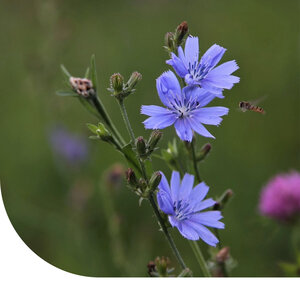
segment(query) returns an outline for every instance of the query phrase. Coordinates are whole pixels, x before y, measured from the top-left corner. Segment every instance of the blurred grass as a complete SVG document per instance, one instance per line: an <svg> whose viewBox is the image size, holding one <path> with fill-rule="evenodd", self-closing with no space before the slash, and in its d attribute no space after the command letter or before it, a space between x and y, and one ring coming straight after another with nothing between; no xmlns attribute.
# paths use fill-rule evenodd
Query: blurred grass
<svg viewBox="0 0 300 300"><path fill-rule="evenodd" d="M54 92L62 87L62 77L58 66L63 62L74 75L83 76L91 54L96 54L101 98L122 132L126 134L117 106L107 90L110 75L117 71L128 77L135 69L144 75L138 91L127 100L128 113L135 126L136 135L145 135L139 110L141 104L160 104L155 87L155 78L168 68L165 64L166 55L162 47L165 32L173 30L180 21L187 20L192 34L199 36L201 50L205 51L212 43L218 43L228 49L224 60L236 59L240 67L237 73L242 82L226 93L226 99L219 102L232 109L219 128L210 128L217 139L212 141L213 151L201 168L201 174L211 188L210 196L220 195L229 186L235 191L235 197L224 213L226 228L221 234L225 244L230 246L234 257L239 263L232 275L239 276L281 276L277 262L293 260L293 254L290 249L290 229L259 217L257 210L259 192L263 184L275 173L299 168L299 46L298 1L233 1L169 1L165 0L121 1L12 1L0 2L1 46L0 74L2 95L0 126L1 138L0 159L3 197L8 214L16 230L28 246L45 260L67 271L90 276L146 276L146 263L159 255L170 256L178 268L162 235L157 230L158 226L147 203L139 207L136 198L124 186L115 200L115 207L119 218L126 256L131 269L124 275L113 263L99 186L102 172L121 157L106 145L89 140L90 154L89 162L78 170L59 167L54 160L48 140L48 130L55 123L63 124L75 132L89 136L85 123L96 121L73 99L57 97ZM69 199L69 192L76 180L87 181L91 187L91 194L79 210ZM262 105L267 112L265 116L253 113L240 113L236 110L239 101L257 98L264 95L269 95ZM186 242L174 230L174 235L188 265L199 275L197 265ZM174 136L174 129L166 129L162 146ZM161 168L160 162L155 162L156 168Z"/></svg>

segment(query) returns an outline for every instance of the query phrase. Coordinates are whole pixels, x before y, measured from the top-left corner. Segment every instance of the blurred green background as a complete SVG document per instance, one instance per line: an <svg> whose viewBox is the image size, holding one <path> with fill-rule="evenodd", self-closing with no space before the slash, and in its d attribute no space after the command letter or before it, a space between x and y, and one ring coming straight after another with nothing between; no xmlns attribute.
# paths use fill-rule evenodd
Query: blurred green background
<svg viewBox="0 0 300 300"><path fill-rule="evenodd" d="M1 183L4 202L11 221L19 235L32 250L48 262L66 271L89 276L147 276L146 264L157 256L169 256L178 272L179 267L157 225L150 206L145 202L139 208L137 197L130 192L122 182L112 194L102 188L107 169L116 162L125 163L120 155L105 144L87 139L89 133L85 126L87 122L96 123L96 119L87 112L76 99L57 97L54 92L64 86L59 66L63 62L74 76L83 76L92 54L96 54L100 97L123 134L127 136L117 105L107 90L110 75L118 71L126 77L136 70L142 73L143 79L134 95L127 99L127 107L137 135L147 135L141 123L145 119L139 112L141 104L159 104L154 81L168 67L165 63L167 56L162 47L165 33L173 30L183 19L188 22L191 34L199 36L201 52L215 42L228 49L223 61L236 59L240 67L236 74L242 80L231 91L225 91L226 99L218 102L232 109L219 128L209 128L217 140L200 139L201 143L212 142L212 153L200 167L202 176L210 187L210 196L218 196L227 188L232 188L236 195L224 212L226 229L220 233L224 244L230 246L233 257L239 262L232 276L282 276L278 262L295 260L290 244L290 228L265 219L259 215L257 207L261 187L276 173L299 168L299 63L298 59L299 23L298 1L266 0L224 1L220 0L198 1L139 0L133 1L31 1L9 1L0 3L1 41L0 75L1 79L1 116L0 121L1 143ZM58 124L84 137L89 153L88 160L74 166L59 159L51 147L49 132ZM253 112L242 113L237 110L238 101L255 99L265 95L269 96L262 105L267 112L264 116ZM188 243L174 230L173 235L187 263L197 276L201 274ZM165 146L175 133L173 127L166 130L161 146ZM154 161L155 168L170 173L159 161ZM121 239L114 237L119 226Z"/></svg>

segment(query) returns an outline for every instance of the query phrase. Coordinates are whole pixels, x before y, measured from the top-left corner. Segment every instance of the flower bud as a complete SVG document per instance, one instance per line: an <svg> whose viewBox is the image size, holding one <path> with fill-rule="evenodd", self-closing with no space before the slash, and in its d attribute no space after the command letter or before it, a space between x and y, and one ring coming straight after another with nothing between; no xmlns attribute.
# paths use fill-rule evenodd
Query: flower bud
<svg viewBox="0 0 300 300"><path fill-rule="evenodd" d="M201 148L199 153L197 155L197 161L200 161L204 160L209 153L211 149L211 145L212 144L208 143L206 144Z"/></svg>
<svg viewBox="0 0 300 300"><path fill-rule="evenodd" d="M155 130L151 133L148 143L148 149L150 153L154 151L157 144L161 138L162 136L162 132L158 131L159 130Z"/></svg>
<svg viewBox="0 0 300 300"><path fill-rule="evenodd" d="M170 264L170 261L168 257L160 257L162 258L157 257L155 260L155 263L157 271L160 277L167 277L169 272L168 273L168 268Z"/></svg>
<svg viewBox="0 0 300 300"><path fill-rule="evenodd" d="M74 91L79 95L85 98L87 98L95 93L94 89L93 88L92 81L86 78L82 78L70 77L69 80L71 86Z"/></svg>
<svg viewBox="0 0 300 300"><path fill-rule="evenodd" d="M144 138L141 136L136 139L136 148L138 153L141 158L145 158L146 156L146 144Z"/></svg>
<svg viewBox="0 0 300 300"><path fill-rule="evenodd" d="M133 170L134 169L128 168L125 173L127 182L131 187L136 188L137 188L139 184L138 185L137 179Z"/></svg>
<svg viewBox="0 0 300 300"><path fill-rule="evenodd" d="M226 190L213 206L213 210L219 210L224 209L225 205L227 204L229 200L233 195L233 191L231 189L227 189L229 190Z"/></svg>
<svg viewBox="0 0 300 300"><path fill-rule="evenodd" d="M126 88L129 92L133 90L137 83L142 79L142 75L138 72L137 73L136 71L132 73L127 83L126 84Z"/></svg>
<svg viewBox="0 0 300 300"><path fill-rule="evenodd" d="M123 91L123 87L124 79L122 75L118 73L114 73L110 78L110 82L111 90L112 90L117 94L121 93Z"/></svg>
<svg viewBox="0 0 300 300"><path fill-rule="evenodd" d="M175 36L174 39L177 46L180 46L183 40L188 32L188 25L186 21L184 21L180 24L179 24L175 32Z"/></svg>
<svg viewBox="0 0 300 300"><path fill-rule="evenodd" d="M174 39L174 34L171 32L167 32L165 36L165 46L166 46L168 50L173 51L174 45L173 43Z"/></svg>
<svg viewBox="0 0 300 300"><path fill-rule="evenodd" d="M161 180L162 176L160 172L158 171L154 173L153 174L150 179L149 183L150 191L155 191L159 184Z"/></svg>
<svg viewBox="0 0 300 300"><path fill-rule="evenodd" d="M147 187L147 183L144 178L140 178L138 184L139 187L142 192L144 192L145 191Z"/></svg>
<svg viewBox="0 0 300 300"><path fill-rule="evenodd" d="M217 253L216 257L216 261L219 263L223 263L227 260L229 259L229 247L225 247L223 248Z"/></svg>
<svg viewBox="0 0 300 300"><path fill-rule="evenodd" d="M148 273L150 277L157 277L156 272L156 266L154 262L152 261L150 261L147 265Z"/></svg>

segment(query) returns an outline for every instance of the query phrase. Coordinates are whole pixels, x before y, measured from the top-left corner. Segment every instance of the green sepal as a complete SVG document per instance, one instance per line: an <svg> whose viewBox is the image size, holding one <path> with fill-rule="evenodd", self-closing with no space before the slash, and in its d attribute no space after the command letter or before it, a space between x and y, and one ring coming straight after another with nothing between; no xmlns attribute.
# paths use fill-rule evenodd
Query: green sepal
<svg viewBox="0 0 300 300"><path fill-rule="evenodd" d="M62 63L60 66L63 74L66 80L69 81L69 80L71 76L71 75L64 65Z"/></svg>
<svg viewBox="0 0 300 300"><path fill-rule="evenodd" d="M90 73L90 69L91 68L87 67L84 77L87 78L89 78Z"/></svg>
<svg viewBox="0 0 300 300"><path fill-rule="evenodd" d="M133 151L132 146L130 143L126 145L121 149L121 151L125 157L130 167L135 171L138 176L142 176L140 167L138 159L135 152Z"/></svg>

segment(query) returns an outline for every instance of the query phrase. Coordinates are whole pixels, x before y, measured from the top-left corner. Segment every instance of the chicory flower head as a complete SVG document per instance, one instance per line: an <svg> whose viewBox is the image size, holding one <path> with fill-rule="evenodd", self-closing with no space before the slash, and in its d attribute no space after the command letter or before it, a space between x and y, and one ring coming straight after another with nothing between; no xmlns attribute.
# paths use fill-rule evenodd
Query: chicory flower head
<svg viewBox="0 0 300 300"><path fill-rule="evenodd" d="M235 83L239 82L239 77L230 75L239 68L234 60L224 63L217 67L215 67L221 59L224 54L226 49L216 44L210 47L202 57L199 63L199 48L198 37L189 36L186 41L184 52L181 46L178 49L178 56L171 52L171 59L167 60L166 63L172 66L178 75L183 78L188 85L197 85L214 94L219 98L223 98L222 93L223 89L231 89Z"/></svg>
<svg viewBox="0 0 300 300"><path fill-rule="evenodd" d="M194 176L186 173L181 183L179 172L173 171L170 184L170 186L164 174L162 173L162 179L159 185L159 191L157 195L158 204L161 210L168 215L169 221L172 226L177 228L184 237L190 240L196 240L201 239L208 244L215 247L219 241L205 226L222 229L225 227L223 223L219 221L222 218L221 211L202 211L214 205L216 202L210 198L205 200L203 200L208 193L209 187L203 182L193 188L194 180Z"/></svg>
<svg viewBox="0 0 300 300"><path fill-rule="evenodd" d="M191 142L193 135L193 131L205 137L215 138L202 124L213 125L219 125L222 120L221 116L225 115L229 112L228 108L222 107L204 107L214 99L214 95L196 86L186 86L182 90L175 74L171 71L167 71L160 76L156 82L157 91L162 102L166 107L166 108L154 105L150 105L142 106L141 113L150 117L143 122L146 129L162 129L174 125L176 132L180 139Z"/></svg>

